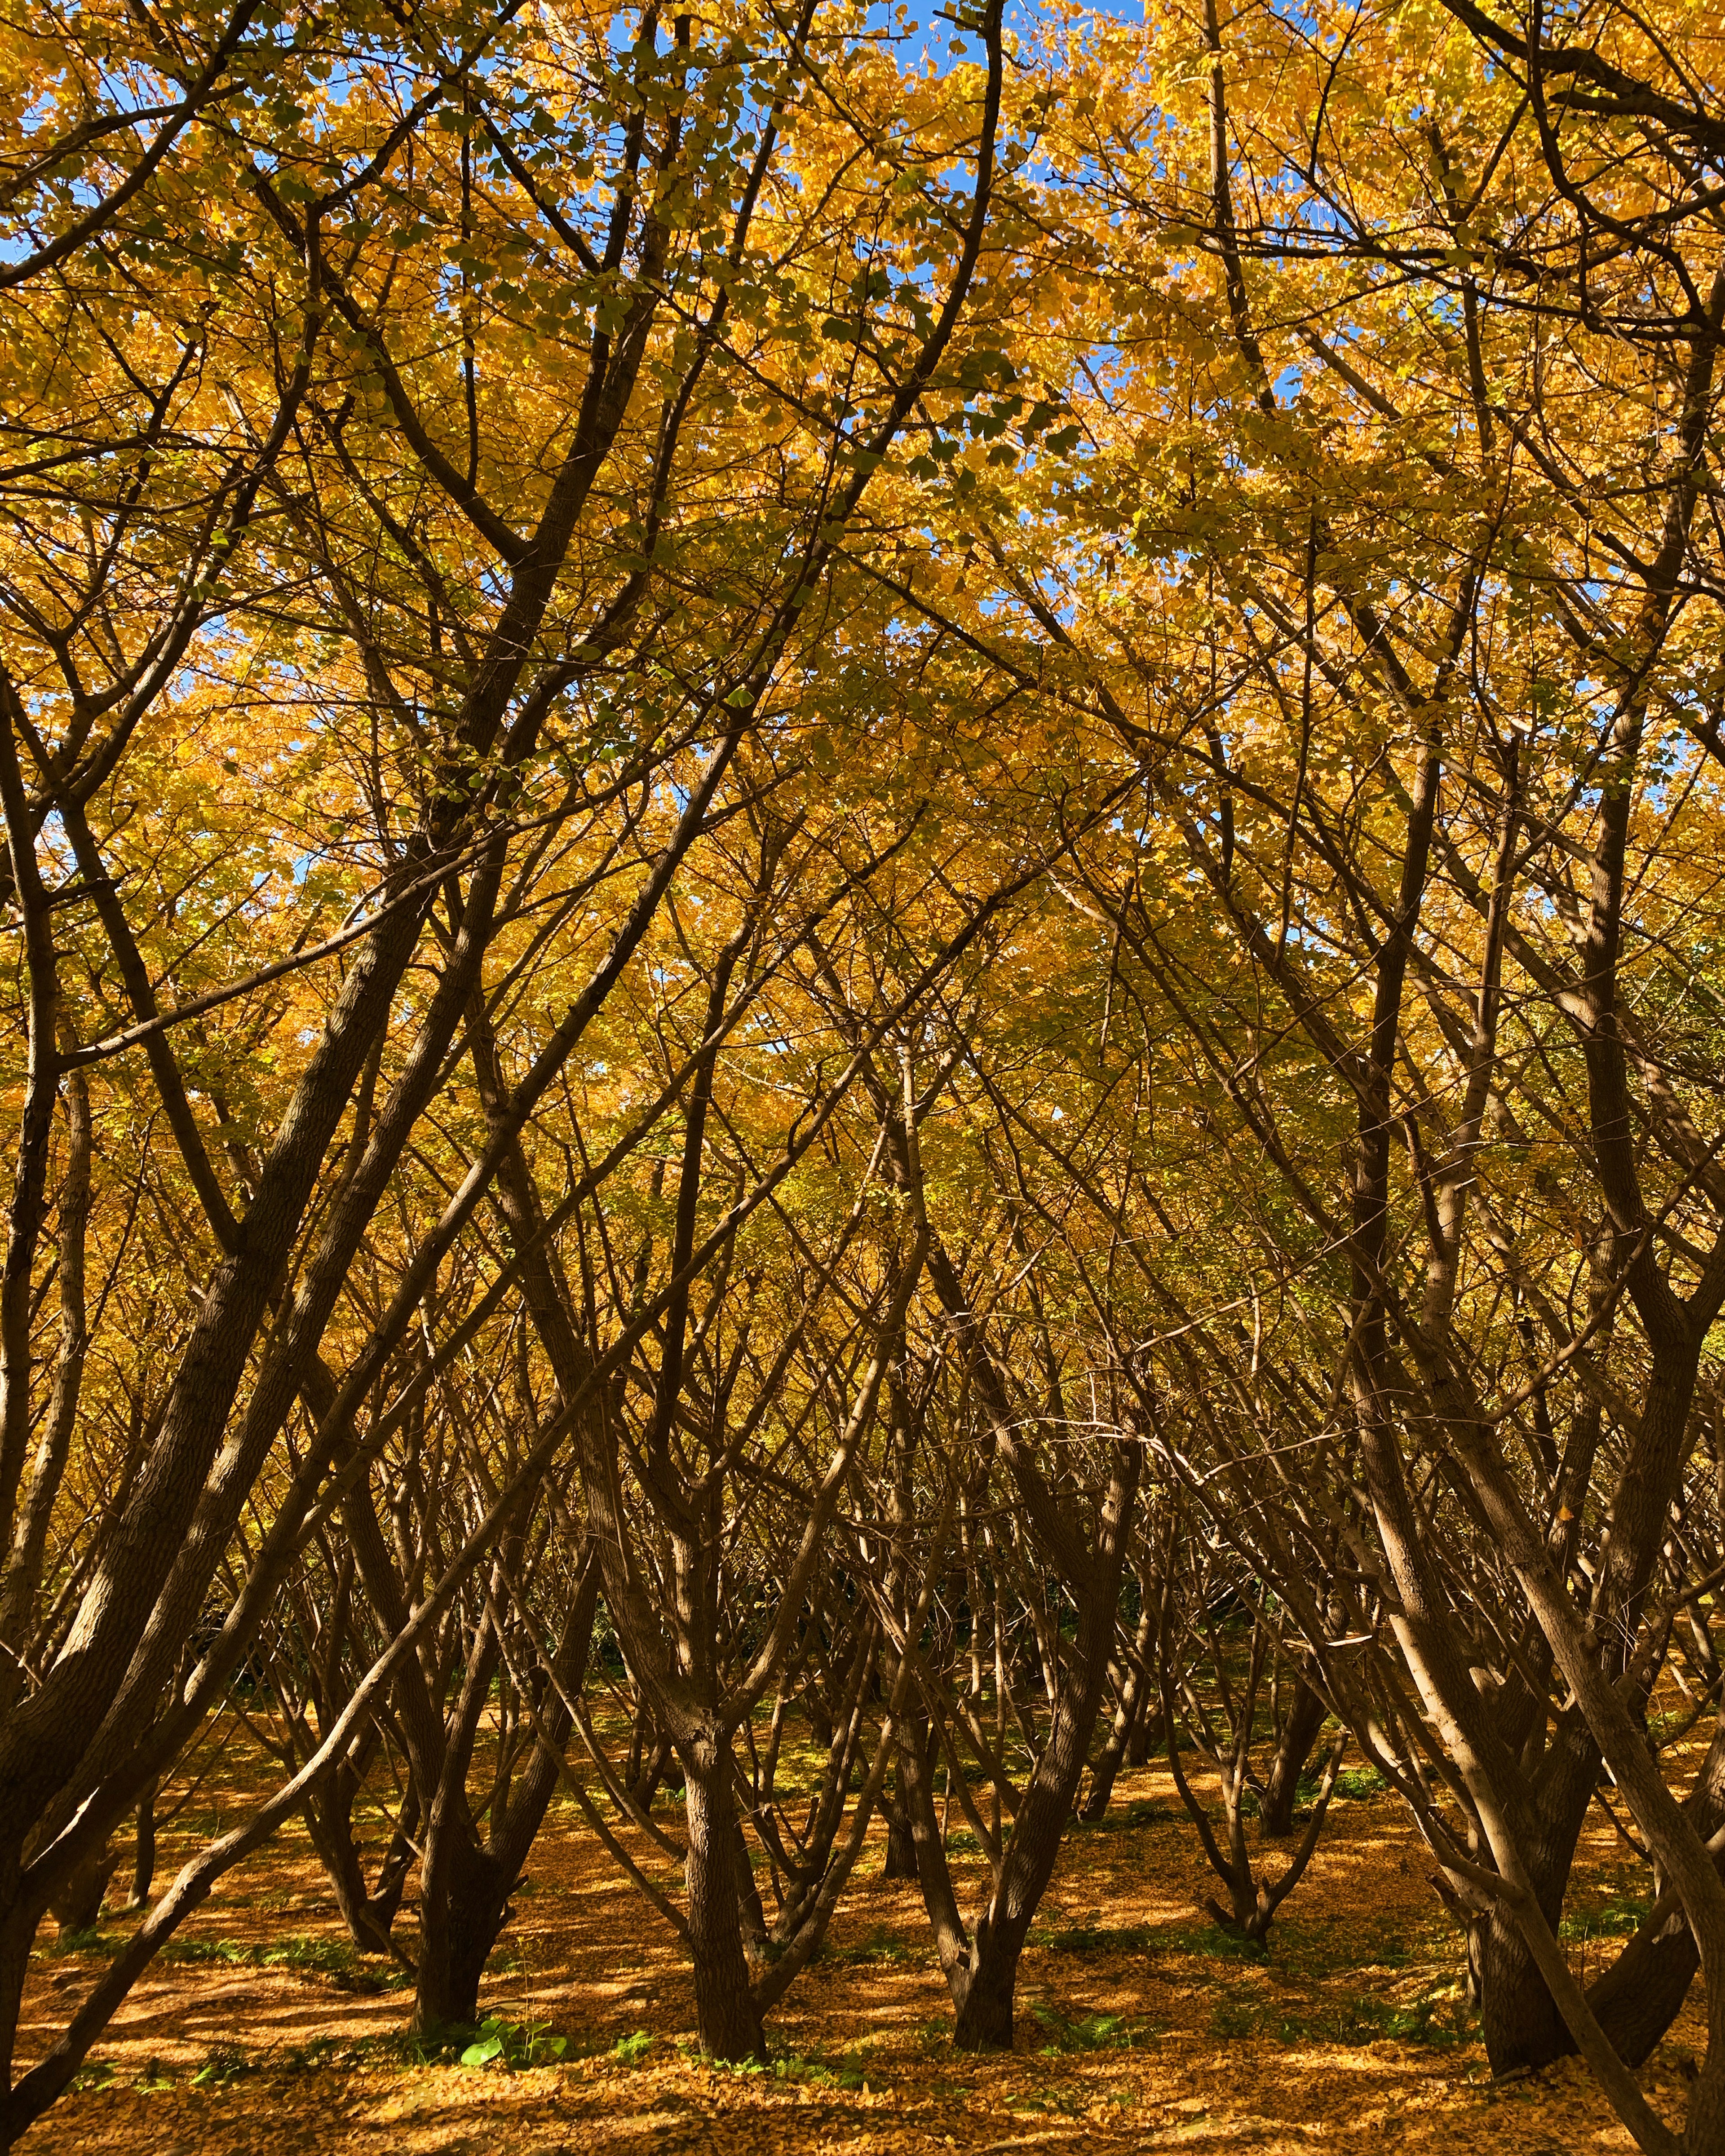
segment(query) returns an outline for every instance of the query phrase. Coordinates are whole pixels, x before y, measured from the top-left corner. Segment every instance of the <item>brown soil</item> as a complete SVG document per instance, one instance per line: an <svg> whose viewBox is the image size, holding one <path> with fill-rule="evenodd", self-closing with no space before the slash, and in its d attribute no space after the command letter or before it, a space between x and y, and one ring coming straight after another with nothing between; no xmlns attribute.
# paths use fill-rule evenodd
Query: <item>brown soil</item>
<svg viewBox="0 0 1725 2156"><path fill-rule="evenodd" d="M276 2156L276 2152L582 2152L1124 2149L1399 2151L1527 2156L1633 2145L1577 2065L1494 2089L1456 1981L1460 1945L1425 1879L1430 1865L1390 1799L1343 1802L1263 1961L1233 1954L1195 1906L1209 1885L1164 1771L1123 1777L1107 1823L1073 1832L1022 1966L1019 2049L1008 2057L964 2057L951 2050L949 2009L915 1889L880 1879L877 1852L841 1908L825 1958L795 1984L773 2024L775 2067L748 2074L709 2069L691 2056L692 1988L677 1945L567 1810L552 1813L485 1989L481 2010L563 2035L560 2063L522 2070L413 2062L401 2043L407 1996L384 1984L387 1966L354 1959L303 1835L294 1832L228 1881L136 1992L91 2061L102 2085L77 2088L25 2140L32 2156L95 2149L160 2156ZM95 1971L89 1953L40 1953L33 1969L21 2050L39 2053ZM1584 1849L1578 1901L1595 1909L1602 1934L1626 1922L1623 1896L1642 1882L1603 1819ZM1674 2121L1703 2034L1693 2005L1644 2077L1656 2106ZM1590 1974L1610 1948L1605 1938L1571 1943L1579 1973ZM129 1920L105 1917L110 1941Z"/></svg>

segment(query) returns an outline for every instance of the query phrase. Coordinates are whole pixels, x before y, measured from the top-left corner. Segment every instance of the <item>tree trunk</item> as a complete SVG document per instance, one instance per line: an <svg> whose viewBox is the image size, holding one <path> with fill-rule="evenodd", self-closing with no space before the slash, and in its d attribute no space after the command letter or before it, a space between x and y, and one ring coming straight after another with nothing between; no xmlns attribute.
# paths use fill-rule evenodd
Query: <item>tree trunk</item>
<svg viewBox="0 0 1725 2156"><path fill-rule="evenodd" d="M1160 1746L1163 1734L1159 1707L1153 1700L1147 1700L1141 1712L1135 1719L1128 1736L1126 1754L1126 1764L1133 1768L1144 1767Z"/></svg>
<svg viewBox="0 0 1725 2156"><path fill-rule="evenodd" d="M147 1903L153 1880L157 1851L155 1801L158 1784L151 1782L139 1799L136 1817L136 1846L131 1886L126 1907L139 1910Z"/></svg>
<svg viewBox="0 0 1725 2156"><path fill-rule="evenodd" d="M880 1806L887 1825L886 1850L882 1876L888 1880L916 1880L918 1873L913 1829L901 1788L896 1788L891 1799L883 1792ZM898 1769L895 1767L895 1781L898 1779Z"/></svg>
<svg viewBox="0 0 1725 2156"><path fill-rule="evenodd" d="M968 1954L947 1964L947 1976L957 2008L953 2041L961 2049L1010 2049L1016 1977L1024 1938L1055 1867L1097 1717L1116 1629L1120 1565L1137 1491L1142 1459L1137 1447L1117 1446L1109 1490L1103 1502L1092 1574L1082 1584L1080 1620L1070 1665L1056 1686L1050 1728L1023 1794L988 1907L975 1925Z"/></svg>
<svg viewBox="0 0 1725 2156"><path fill-rule="evenodd" d="M1651 2054L1681 2009L1700 1964L1697 1945L1680 1904L1670 1895L1664 1895L1608 1969L1588 1988L1589 2002L1620 2056L1632 2067L1639 2067ZM1709 1840L1725 1821L1725 1721L1721 1723L1685 1807L1697 1833ZM1715 1859L1725 1873L1725 1851Z"/></svg>
<svg viewBox="0 0 1725 2156"><path fill-rule="evenodd" d="M1126 1758L1127 1747L1146 1711L1148 1697L1155 1687L1147 1681L1148 1657L1155 1650L1154 1603L1148 1591L1148 1583L1142 1569L1137 1575L1141 1607L1130 1656L1124 1658L1126 1665L1109 1732L1094 1768L1091 1789L1078 1817L1090 1824L1104 1818L1118 1772Z"/></svg>
<svg viewBox="0 0 1725 2156"><path fill-rule="evenodd" d="M1292 1830L1299 1781L1310 1759L1327 1714L1325 1704L1302 1676L1297 1679L1295 1694L1282 1727L1261 1810L1260 1827L1265 1836L1281 1839Z"/></svg>
<svg viewBox="0 0 1725 2156"><path fill-rule="evenodd" d="M1471 1939L1471 1960L1478 1986L1481 2032L1494 2075L1537 2069L1574 2051L1574 2042L1512 1917L1501 1908L1476 1928ZM1527 1876L1554 1933L1558 1930L1573 1860L1599 1771L1597 1749L1579 1712L1573 1710L1553 1732L1538 1789L1533 1828L1519 1852Z"/></svg>
<svg viewBox="0 0 1725 2156"><path fill-rule="evenodd" d="M464 1802L454 1808L459 1816L436 1822L426 1844L421 1910L422 1936L413 2025L415 2035L428 2035L473 2025L478 2019L478 1993L485 1967L510 1912L507 1896L513 1881L477 1842Z"/></svg>
<svg viewBox="0 0 1725 2156"><path fill-rule="evenodd" d="M393 1951L390 1934L405 1866L390 1861L397 1854L393 1843L380 1873L380 1894L374 1897L367 1886L360 1850L352 1829L352 1806L357 1790L353 1775L338 1769L323 1789L309 1796L302 1811L311 1840L328 1876L339 1911L357 1947L363 1953L387 1954Z"/></svg>
<svg viewBox="0 0 1725 2156"><path fill-rule="evenodd" d="M662 1782L674 1789L681 1787L682 1774L670 1741L665 1738L659 1742L643 1768L632 1793L642 1812L650 1811L654 1799Z"/></svg>
<svg viewBox="0 0 1725 2156"><path fill-rule="evenodd" d="M990 1952L990 1928L985 1922L977 1928L976 1963L966 1984L955 2020L953 2041L956 2048L966 2051L1010 2051L1014 2042L1015 1989L1019 1949Z"/></svg>
<svg viewBox="0 0 1725 2156"><path fill-rule="evenodd" d="M49 1905L59 1925L58 1938L61 1942L92 1929L99 1918L109 1881L119 1860L116 1852L105 1847L84 1860L59 1888Z"/></svg>
<svg viewBox="0 0 1725 2156"><path fill-rule="evenodd" d="M737 1861L737 1830L728 1746L702 1743L685 1754L688 1915L695 1981L698 2038L704 2055L732 2061L765 2058L765 2042L762 2020L752 1994L742 1941Z"/></svg>

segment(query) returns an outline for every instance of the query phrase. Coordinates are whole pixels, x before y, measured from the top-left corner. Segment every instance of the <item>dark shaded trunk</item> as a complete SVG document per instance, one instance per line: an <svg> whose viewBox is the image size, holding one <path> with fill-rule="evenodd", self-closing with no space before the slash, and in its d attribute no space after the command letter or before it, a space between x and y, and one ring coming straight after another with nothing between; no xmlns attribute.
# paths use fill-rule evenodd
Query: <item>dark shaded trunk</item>
<svg viewBox="0 0 1725 2156"><path fill-rule="evenodd" d="M890 1798L883 1792L880 1806L887 1827L886 1856L881 1876L888 1880L916 1880L917 1872L915 1839L910 1815L901 1788Z"/></svg>
<svg viewBox="0 0 1725 2156"><path fill-rule="evenodd" d="M58 1937L60 1943L94 1928L99 1917L110 1880L118 1863L118 1854L110 1849L103 1849L85 1858L64 1881L49 1905L59 1924Z"/></svg>
<svg viewBox="0 0 1725 2156"><path fill-rule="evenodd" d="M448 1740L448 1751L426 1837L421 1874L421 1943L413 2025L420 2032L472 2025L478 2018L478 1990L489 1958L513 1910L510 1897L518 1883L559 1776L562 1752L573 1721L564 1699L578 1693L584 1679L598 1590L598 1566L588 1559L559 1639L551 1655L550 1707L536 1713L536 1738L510 1792L495 1791L488 1835L482 1844L466 1799L465 1783L483 1702L499 1656L495 1628L489 1625L472 1657Z"/></svg>
<svg viewBox="0 0 1725 2156"><path fill-rule="evenodd" d="M479 1988L487 1961L510 1912L508 1897L515 1878L477 1843L470 1823L465 1815L438 1848L428 1839L425 1868L429 1881L422 1904L423 1933L413 2026L417 2034L427 2035L473 2025L477 2020Z"/></svg>
<svg viewBox="0 0 1725 2156"><path fill-rule="evenodd" d="M1310 1761L1327 1712L1325 1703L1302 1676L1296 1680L1294 1695L1283 1722L1261 1806L1260 1825L1265 1836L1283 1839L1292 1831L1299 1783Z"/></svg>
<svg viewBox="0 0 1725 2156"><path fill-rule="evenodd" d="M734 1837L740 1926L747 1953L758 1957L764 1949L769 1935L768 1924L747 1840L740 1820L737 1823Z"/></svg>
<svg viewBox="0 0 1725 2156"><path fill-rule="evenodd" d="M1150 1680L1147 1658L1155 1650L1155 1608L1145 1578L1140 1573L1141 1612L1109 1733L1092 1770L1091 1787L1078 1816L1091 1825L1104 1818L1117 1775L1150 1721L1160 1727L1160 1709L1155 1700L1156 1686ZM1142 1764L1146 1755L1141 1746L1132 1763Z"/></svg>
<svg viewBox="0 0 1725 2156"><path fill-rule="evenodd" d="M975 1944L977 1960L955 2020L953 2041L956 2048L965 2051L1010 2051L1014 2043L1016 1977L1021 1943L995 1945L986 1922L978 1928Z"/></svg>
<svg viewBox="0 0 1725 2156"><path fill-rule="evenodd" d="M308 1799L303 1813L311 1840L330 1880L337 1907L357 1948L367 1953L393 1954L392 1933L412 1855L412 1840L418 1815L417 1789L410 1785L403 1810L381 1864L375 1891L367 1884L361 1849L352 1825L352 1808L357 1794L357 1781L350 1773L341 1772Z"/></svg>
<svg viewBox="0 0 1725 2156"><path fill-rule="evenodd" d="M1159 1748L1163 1737L1160 1713L1153 1702L1147 1702L1143 1710L1136 1719L1128 1735L1126 1753L1126 1765L1135 1768L1145 1766Z"/></svg>
<svg viewBox="0 0 1725 2156"><path fill-rule="evenodd" d="M914 1826L920 1881L956 2013L953 2042L961 2049L987 2051L1012 2047L1016 1977L1024 1939L1054 1869L1098 1715L1116 1633L1121 1559L1135 1501L1141 1466L1141 1449L1134 1445L1117 1445L1108 1490L1101 1505L1089 1577L1074 1584L1080 1599L1080 1620L1071 1656L1060 1673L1050 1731L1021 1798L988 1904L966 1939L933 1808L933 1773L915 1744L902 1747L898 1754ZM1034 1490L1034 1469L1020 1460L1015 1476Z"/></svg>
<svg viewBox="0 0 1725 2156"><path fill-rule="evenodd" d="M641 1811L649 1811L661 1784L678 1790L683 1786L683 1773L669 1739L660 1741L643 1768L632 1792Z"/></svg>
<svg viewBox="0 0 1725 2156"><path fill-rule="evenodd" d="M1697 1944L1676 1897L1667 1890L1611 1964L1589 1988L1589 2002L1620 2058L1634 2068L1645 2063L1681 2011L1700 1964ZM1725 1725L1718 1727L1685 1808L1697 1833L1707 1840L1725 1823ZM1725 1875L1725 1851L1715 1860Z"/></svg>
<svg viewBox="0 0 1725 2156"><path fill-rule="evenodd" d="M1111 1723L1091 1771L1091 1786L1078 1817L1094 1826L1106 1814L1122 1766L1142 1766L1163 1732L1163 1714L1144 1656L1153 1652L1153 1624L1149 1620L1149 1602L1145 1602L1145 1616L1138 1620L1138 1634L1134 1640L1134 1660L1127 1669Z"/></svg>
<svg viewBox="0 0 1725 2156"><path fill-rule="evenodd" d="M1102 1673L1099 1670L1076 1698L1076 1672L1068 1675L1046 1744L1022 1799L991 1902L976 1924L959 1994L952 2041L961 2050L1011 2049L1016 1979L1024 1939L1055 1866L1100 1703Z"/></svg>
<svg viewBox="0 0 1725 2156"><path fill-rule="evenodd" d="M695 1747L685 1759L688 1844L687 1878L690 1944L693 1959L698 2040L704 2055L726 2061L765 2058L765 2040L761 2016L752 1994L742 1936L737 1856L737 1826L728 1747Z"/></svg>
<svg viewBox="0 0 1725 2156"><path fill-rule="evenodd" d="M136 1816L136 1840L132 1880L126 1907L136 1910L146 1905L153 1881L157 1851L155 1802L158 1784L152 1781L139 1799Z"/></svg>

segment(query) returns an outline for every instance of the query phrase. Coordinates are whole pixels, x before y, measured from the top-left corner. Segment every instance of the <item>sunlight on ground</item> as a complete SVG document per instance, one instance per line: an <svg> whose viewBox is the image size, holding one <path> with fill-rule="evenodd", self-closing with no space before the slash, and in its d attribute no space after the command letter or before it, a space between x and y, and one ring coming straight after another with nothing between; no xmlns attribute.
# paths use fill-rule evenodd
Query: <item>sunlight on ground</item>
<svg viewBox="0 0 1725 2156"><path fill-rule="evenodd" d="M557 2031L567 2041L562 2063L516 2071L410 2062L401 2042L409 1996L390 1964L352 1955L302 1835L289 1835L213 1899L135 1994L93 2060L91 2075L26 2140L34 2156L105 2149L141 2156L273 2156L273 2152L593 2152L1117 2149L1407 2151L1412 2156L1539 2156L1632 2145L1573 2061L1520 2086L1493 2090L1456 1982L1460 1945L1425 1879L1430 1863L1388 1799L1342 1802L1265 1959L1245 1958L1202 1916L1199 1851L1164 1772L1124 1776L1106 1821L1072 1833L1023 1959L1017 2051L981 2060L952 2051L949 2010L914 1887L864 1875L836 1919L825 1956L794 1985L772 2027L778 2056L768 2072L715 2071L690 2056L692 1990L681 1953L567 1811L553 1812L487 1979L481 2012ZM25 2045L40 2048L95 1971L92 1953L41 1954L33 1966ZM1655 2102L1677 2116L1682 2069L1702 2037L1693 2015L1675 2030L1646 2076ZM1606 1825L1584 1840L1579 1901L1621 1892L1624 1851ZM95 1948L119 1938L130 1919L108 1917Z"/></svg>

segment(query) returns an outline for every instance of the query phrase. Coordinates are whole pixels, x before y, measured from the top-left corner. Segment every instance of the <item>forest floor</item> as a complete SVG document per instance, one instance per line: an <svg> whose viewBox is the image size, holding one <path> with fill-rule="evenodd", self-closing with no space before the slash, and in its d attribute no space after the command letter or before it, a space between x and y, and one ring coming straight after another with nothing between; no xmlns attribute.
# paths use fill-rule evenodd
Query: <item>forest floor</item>
<svg viewBox="0 0 1725 2156"><path fill-rule="evenodd" d="M389 1964L354 1956L302 1833L292 1832L226 1881L135 1991L75 2087L25 2139L29 2156L96 2150L163 2156L398 2156L398 2151L632 2156L632 2152L829 2152L962 2150L1404 2151L1410 2156L1548 2156L1633 2145L1576 2062L1494 2088L1459 1985L1460 1942L1427 1883L1430 1865L1396 1803L1353 1778L1265 1958L1246 1958L1202 1915L1202 1855L1163 1768L1123 1776L1106 1821L1072 1831L1021 1966L1018 2050L994 2058L953 2052L949 2006L915 1887L881 1878L880 1850L863 1859L822 1958L798 1980L773 2022L773 2064L745 2073L707 2067L692 2054L692 1983L675 1939L600 1851L572 1808L552 1811L481 1997L513 2051L535 2027L563 2040L556 2063L515 2068L416 2059L403 2035L408 1999ZM1564 1931L1576 1973L1590 1977L1644 1906L1645 1874L1596 1814ZM78 1952L38 1952L27 1996L21 2051L40 2051L132 1919L110 1914ZM1675 2122L1704 2035L1693 2004L1642 2077L1657 2108ZM184 1848L222 1821L183 1815L163 1845L163 1884Z"/></svg>

